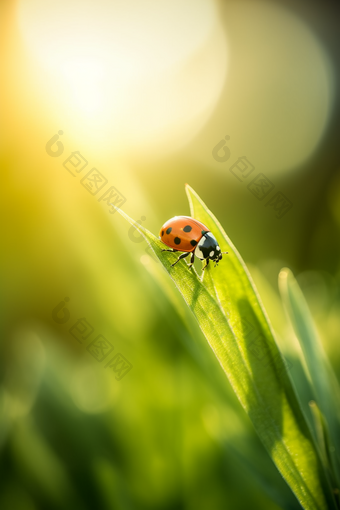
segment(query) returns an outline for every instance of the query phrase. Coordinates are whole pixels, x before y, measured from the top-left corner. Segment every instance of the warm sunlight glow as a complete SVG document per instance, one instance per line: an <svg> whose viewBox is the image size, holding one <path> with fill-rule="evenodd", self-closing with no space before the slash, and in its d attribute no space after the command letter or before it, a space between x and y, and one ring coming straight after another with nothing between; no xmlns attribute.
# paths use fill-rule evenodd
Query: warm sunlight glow
<svg viewBox="0 0 340 510"><path fill-rule="evenodd" d="M185 1L176 0L160 2L154 0L147 3L133 0L118 2L100 1L86 4L80 1L60 0L51 17L51 5L43 0L20 0L18 13L20 25L24 39L42 67L42 72L51 75L54 86L44 94L51 94L56 109L65 129L82 138L89 136L100 144L101 148L114 147L118 152L133 147L141 150L169 152L188 142L206 121L217 101L225 80L226 68L226 44L223 31L219 24L217 8L213 0Z"/></svg>

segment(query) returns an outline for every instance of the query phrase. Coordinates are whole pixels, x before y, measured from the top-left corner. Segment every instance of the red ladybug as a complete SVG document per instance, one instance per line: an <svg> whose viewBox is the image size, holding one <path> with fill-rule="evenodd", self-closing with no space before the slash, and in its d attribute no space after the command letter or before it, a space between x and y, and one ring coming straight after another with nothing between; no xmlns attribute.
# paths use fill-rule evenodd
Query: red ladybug
<svg viewBox="0 0 340 510"><path fill-rule="evenodd" d="M194 264L195 255L201 260L207 261L202 269L203 271L209 263L210 259L215 262L215 267L222 258L222 253L228 252L222 252L215 237L204 224L193 218L186 216L176 216L166 222L161 229L159 236L162 242L172 249L164 249L161 251L178 252L183 252L172 266L173 266L180 260L186 257L191 253L189 268Z"/></svg>

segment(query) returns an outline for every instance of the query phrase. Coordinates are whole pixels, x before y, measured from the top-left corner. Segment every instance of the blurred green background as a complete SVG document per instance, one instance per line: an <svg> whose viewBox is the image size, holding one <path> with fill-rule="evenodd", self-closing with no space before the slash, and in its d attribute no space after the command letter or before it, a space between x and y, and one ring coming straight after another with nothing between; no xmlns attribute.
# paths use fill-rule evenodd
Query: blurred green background
<svg viewBox="0 0 340 510"><path fill-rule="evenodd" d="M0 509L72 509L295 509L299 507L254 432L211 350L174 286L136 232L99 197L112 185L127 199L122 208L155 234L169 217L190 214L183 185L189 183L213 211L247 263L276 332L280 348L291 365L290 373L307 413L311 393L299 359L299 347L283 311L277 291L277 273L285 265L294 271L307 299L334 370L339 374L340 280L339 72L339 3L327 1L234 1L192 0L155 2L82 1L6 0L1 1L1 66L3 106L1 147L2 195L2 315L0 397ZM85 347L100 333L115 347L106 360L98 362ZM93 196L79 180L94 167L108 180L104 189ZM276 188L261 201L246 186L261 172ZM121 380L105 366L107 359L120 352L133 367ZM62 163L76 150L89 162L82 174L71 175ZM81 344L68 331L79 318L85 318L95 332ZM280 220L268 202L278 192L283 193L293 206ZM229 169L242 156L256 168L242 183ZM62 155L51 157L44 147L61 130ZM67 297L68 320L60 325L51 312ZM225 136L228 159L219 163L211 152Z"/></svg>

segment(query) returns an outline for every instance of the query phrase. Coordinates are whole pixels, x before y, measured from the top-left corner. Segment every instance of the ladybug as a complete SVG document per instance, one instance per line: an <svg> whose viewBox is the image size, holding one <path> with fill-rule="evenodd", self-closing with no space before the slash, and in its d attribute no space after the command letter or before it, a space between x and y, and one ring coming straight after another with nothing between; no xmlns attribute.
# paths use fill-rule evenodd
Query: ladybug
<svg viewBox="0 0 340 510"><path fill-rule="evenodd" d="M184 216L175 216L166 222L161 228L159 236L160 240L171 249L164 249L161 251L176 252L183 252L172 266L173 266L182 259L186 257L191 253L189 268L193 265L195 257L205 261L205 265L202 268L203 271L208 265L210 260L215 261L215 267L222 258L222 254L228 252L222 252L218 243L214 236L205 225L192 217Z"/></svg>

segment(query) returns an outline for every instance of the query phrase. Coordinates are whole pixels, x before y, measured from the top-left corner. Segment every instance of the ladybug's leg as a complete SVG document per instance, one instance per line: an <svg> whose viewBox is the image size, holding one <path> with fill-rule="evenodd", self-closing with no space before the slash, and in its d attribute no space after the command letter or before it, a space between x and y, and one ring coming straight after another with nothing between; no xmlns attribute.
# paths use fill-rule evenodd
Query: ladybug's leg
<svg viewBox="0 0 340 510"><path fill-rule="evenodd" d="M191 268L194 262L195 258L195 253L194 250L191 254L190 263L188 266L189 270Z"/></svg>
<svg viewBox="0 0 340 510"><path fill-rule="evenodd" d="M204 260L206 261L204 262L206 262L204 266L202 267L202 271L204 271L208 265L209 263L209 258Z"/></svg>
<svg viewBox="0 0 340 510"><path fill-rule="evenodd" d="M165 252L177 252L180 250L172 249L163 249L160 251Z"/></svg>
<svg viewBox="0 0 340 510"><path fill-rule="evenodd" d="M176 264L182 259L186 257L191 253L189 252L186 252L182 253L176 261L176 262L171 265L171 267L172 267Z"/></svg>

